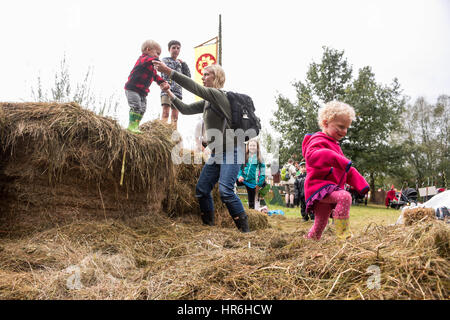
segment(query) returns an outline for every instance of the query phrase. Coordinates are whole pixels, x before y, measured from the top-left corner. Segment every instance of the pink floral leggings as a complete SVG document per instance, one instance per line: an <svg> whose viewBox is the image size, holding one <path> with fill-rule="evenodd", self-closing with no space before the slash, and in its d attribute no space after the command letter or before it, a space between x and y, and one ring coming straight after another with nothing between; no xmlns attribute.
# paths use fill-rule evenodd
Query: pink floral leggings
<svg viewBox="0 0 450 320"><path fill-rule="evenodd" d="M323 231L327 225L330 214L334 206L333 218L338 219L349 219L349 212L352 201L352 197L350 193L344 190L339 190L333 192L320 201L315 204L313 209L315 218L314 220L314 224L306 237L318 240L320 239Z"/></svg>

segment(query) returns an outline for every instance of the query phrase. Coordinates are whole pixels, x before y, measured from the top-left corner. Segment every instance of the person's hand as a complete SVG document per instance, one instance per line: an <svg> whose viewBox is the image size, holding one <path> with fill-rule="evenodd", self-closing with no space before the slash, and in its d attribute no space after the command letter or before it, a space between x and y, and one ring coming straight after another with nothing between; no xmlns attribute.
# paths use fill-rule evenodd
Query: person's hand
<svg viewBox="0 0 450 320"><path fill-rule="evenodd" d="M172 69L167 66L164 62L157 60L153 60L152 62L156 70L167 75L170 75Z"/></svg>
<svg viewBox="0 0 450 320"><path fill-rule="evenodd" d="M167 83L163 83L160 85L160 89L165 92L166 92L170 99L172 99L172 100L176 98L176 97L170 89L170 85L166 82ZM165 85L166 84L168 85Z"/></svg>
<svg viewBox="0 0 450 320"><path fill-rule="evenodd" d="M170 91L170 86L168 82L163 82L162 84L161 82L160 88L162 91L166 91L166 93L169 89Z"/></svg>
<svg viewBox="0 0 450 320"><path fill-rule="evenodd" d="M184 62L180 59L177 60L182 64Z"/></svg>
<svg viewBox="0 0 450 320"><path fill-rule="evenodd" d="M241 184L244 180L244 177L240 176L238 179L238 180Z"/></svg>
<svg viewBox="0 0 450 320"><path fill-rule="evenodd" d="M260 186L256 185L255 190L256 194L258 194L258 193L261 188Z"/></svg>

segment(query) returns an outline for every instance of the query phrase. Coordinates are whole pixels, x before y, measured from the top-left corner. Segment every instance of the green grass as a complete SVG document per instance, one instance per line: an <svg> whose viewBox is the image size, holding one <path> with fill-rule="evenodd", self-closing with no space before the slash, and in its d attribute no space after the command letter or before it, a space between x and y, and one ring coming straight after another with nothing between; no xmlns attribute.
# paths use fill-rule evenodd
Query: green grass
<svg viewBox="0 0 450 320"><path fill-rule="evenodd" d="M372 223L374 224L386 226L396 222L402 210L391 209L393 208L386 209L384 205L369 204L367 206L363 205L352 205L350 211L350 224L353 232L362 232L366 227ZM313 222L311 221L303 222L301 218L300 208L287 208L283 206L269 204L270 199L266 200L269 210L275 210L279 209L283 211L287 219L277 220L275 224L277 228L287 231L292 231L299 228L309 229ZM241 199L245 208L248 208L247 197L241 195Z"/></svg>

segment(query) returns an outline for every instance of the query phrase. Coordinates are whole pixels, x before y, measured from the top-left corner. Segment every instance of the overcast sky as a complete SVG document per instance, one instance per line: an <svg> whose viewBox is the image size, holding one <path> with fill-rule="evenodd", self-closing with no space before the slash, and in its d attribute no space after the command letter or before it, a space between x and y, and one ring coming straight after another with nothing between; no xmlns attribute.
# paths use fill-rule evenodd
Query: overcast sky
<svg viewBox="0 0 450 320"><path fill-rule="evenodd" d="M359 0L257 1L230 0L224 1L177 1L130 0L118 2L106 1L2 1L0 27L2 46L0 64L0 101L31 101L31 87L36 87L37 77L42 77L44 88L51 88L61 60L65 54L73 81L81 82L89 66L94 70L92 86L97 96L108 97L114 94L120 103L120 108L115 116L123 126L127 126L129 108L122 88L139 54L142 41L152 38L161 44L163 51L161 57L168 56L167 43L174 38L182 43L180 57L188 63L193 74L194 62L194 47L218 35L219 13L222 17L223 49L223 65L227 77L225 89L246 93L253 97L259 115L266 128L276 106L275 97L280 94L296 99L292 83L304 79L310 62L320 62L323 45L345 51L345 56L353 67L355 77L359 69L367 65L371 66L377 81L388 85L396 77L405 93L414 100L419 96L424 96L433 103L440 94L450 94L450 0ZM153 84L150 89L148 107L144 121L158 117L161 112L158 86ZM191 135L198 116L179 116L179 131L184 135ZM194 97L185 91L183 99L187 102L194 102Z"/></svg>

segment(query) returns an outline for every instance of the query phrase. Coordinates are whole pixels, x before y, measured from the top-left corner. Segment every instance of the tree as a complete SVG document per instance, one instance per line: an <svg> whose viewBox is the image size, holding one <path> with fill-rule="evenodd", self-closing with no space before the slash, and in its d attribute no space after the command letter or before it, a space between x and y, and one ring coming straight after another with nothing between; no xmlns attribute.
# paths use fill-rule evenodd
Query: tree
<svg viewBox="0 0 450 320"><path fill-rule="evenodd" d="M320 103L340 99L344 96L346 87L351 77L352 69L343 57L344 52L324 47L322 63L312 63L308 70L305 82L299 81L293 84L296 90L297 102L294 104L281 94L277 98L278 110L274 113L275 118L269 123L281 134L280 149L280 156L282 163L287 161L289 157L293 154L301 155L301 145L305 134L315 132L319 130L317 119L317 113Z"/></svg>
<svg viewBox="0 0 450 320"><path fill-rule="evenodd" d="M405 99L401 94L400 86L396 78L391 85L378 84L375 80L375 76L370 67L367 66L359 70L357 79L352 80L352 68L344 56L344 51L340 51L330 48L324 47L321 63L311 63L304 82L300 81L293 84L297 94L297 102L293 103L280 94L276 100L278 107L270 124L282 135L280 150L280 156L284 162L292 152L300 150L304 134L319 131L317 120L317 112L320 105L333 100L338 100L348 103L354 107L356 112L356 119L352 124L348 136L341 141L342 147L347 156L351 158L357 168L368 177L373 191L376 186L376 181L401 167L402 153L397 141L391 139L392 133L400 128L400 115L404 107Z"/></svg>
<svg viewBox="0 0 450 320"><path fill-rule="evenodd" d="M400 167L403 162L403 148L399 142L391 139L393 132L401 128L401 115L404 109L405 99L401 94L400 86L397 79L394 79L391 85L376 84L375 76L370 67L367 66L359 70L358 76L347 89L343 100L354 107L356 114L356 118L353 122L346 139L342 142L342 148L345 154L351 158L360 171L365 173L368 178L371 190L375 190L376 180L382 179L383 175L395 173Z"/></svg>
<svg viewBox="0 0 450 320"><path fill-rule="evenodd" d="M407 106L407 110L402 119L405 124L405 129L406 135L403 140L406 146L407 162L408 168L413 171L417 181L418 186L427 185L429 180L435 182L441 186L447 187L447 179L450 173L450 96L446 95L441 95L438 99L436 104L429 104L423 97L419 97L414 104Z"/></svg>

